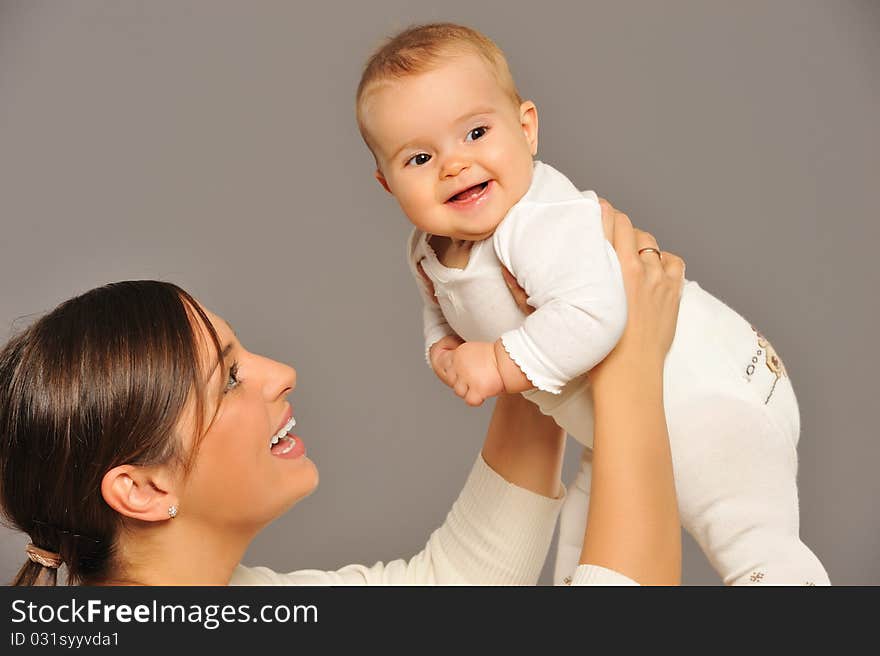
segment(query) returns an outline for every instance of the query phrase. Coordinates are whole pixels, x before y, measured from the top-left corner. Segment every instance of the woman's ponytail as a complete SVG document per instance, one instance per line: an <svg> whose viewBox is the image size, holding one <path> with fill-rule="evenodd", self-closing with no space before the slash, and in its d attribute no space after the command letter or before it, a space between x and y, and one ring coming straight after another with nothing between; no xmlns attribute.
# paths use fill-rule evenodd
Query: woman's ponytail
<svg viewBox="0 0 880 656"><path fill-rule="evenodd" d="M30 542L26 548L28 559L22 567L12 583L13 586L24 585L47 586L55 586L57 582L57 571L63 561L59 553L38 547Z"/></svg>

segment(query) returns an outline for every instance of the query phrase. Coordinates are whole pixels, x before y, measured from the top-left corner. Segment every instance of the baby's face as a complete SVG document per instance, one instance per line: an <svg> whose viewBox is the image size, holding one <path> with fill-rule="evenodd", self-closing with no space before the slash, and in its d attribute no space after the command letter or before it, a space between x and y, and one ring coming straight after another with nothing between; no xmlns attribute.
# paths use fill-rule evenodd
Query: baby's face
<svg viewBox="0 0 880 656"><path fill-rule="evenodd" d="M530 185L537 146L537 114L533 102L518 105L500 85L489 65L477 55L461 54L429 72L385 83L368 95L364 107L364 123L379 166L375 176L397 199L402 209L413 224L428 233L466 240L481 240L490 236L511 207L525 194Z"/></svg>

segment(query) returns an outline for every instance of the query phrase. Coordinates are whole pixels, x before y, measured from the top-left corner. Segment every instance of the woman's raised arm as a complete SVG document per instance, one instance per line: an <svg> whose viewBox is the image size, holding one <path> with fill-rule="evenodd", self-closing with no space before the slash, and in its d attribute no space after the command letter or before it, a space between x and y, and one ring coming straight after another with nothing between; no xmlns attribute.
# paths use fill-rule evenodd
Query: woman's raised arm
<svg viewBox="0 0 880 656"><path fill-rule="evenodd" d="M561 478L562 458L564 453L565 437L564 431L558 427L553 419L540 413L537 406L519 394L498 396L482 452L485 462L497 473L511 483L546 497L557 498L562 493Z"/></svg>
<svg viewBox="0 0 880 656"><path fill-rule="evenodd" d="M609 356L591 371L595 409L595 424L592 483L587 528L580 562L613 570L643 584L671 585L680 583L681 558L680 527L663 399L663 364L674 335L684 272L684 261L670 253L660 253L652 235L634 229L626 216L603 202L603 213L613 217L613 242L622 267L628 303L628 322L623 337Z"/></svg>
<svg viewBox="0 0 880 656"><path fill-rule="evenodd" d="M655 239L648 233L633 228L629 218L601 199L603 222L607 238L613 243L622 267L628 303L628 322L623 336L611 354L591 371L595 410L592 490L586 534L580 560L581 565L571 578L572 583L610 583L677 584L680 579L680 528L663 400L663 364L675 331L685 263L672 253L660 253ZM517 477L517 484L546 495L559 480L557 443L550 439L538 440L529 447L535 454L518 450L516 432L498 431L499 449L508 454L502 475ZM529 313L525 292L517 286L515 278L504 270L506 282L522 311ZM532 422L531 435L552 435L551 427ZM532 462L532 468L520 464L519 455ZM490 430L487 446L493 438Z"/></svg>

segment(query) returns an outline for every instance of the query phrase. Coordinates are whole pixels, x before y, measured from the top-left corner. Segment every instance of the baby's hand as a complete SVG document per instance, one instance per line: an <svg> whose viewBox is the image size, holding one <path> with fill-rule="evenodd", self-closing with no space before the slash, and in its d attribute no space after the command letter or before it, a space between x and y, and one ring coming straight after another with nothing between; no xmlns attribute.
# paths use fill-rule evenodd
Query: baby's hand
<svg viewBox="0 0 880 656"><path fill-rule="evenodd" d="M452 386L457 396L464 399L469 406L479 406L488 398L498 395L505 391L503 380L498 370L494 344L481 342L466 342L457 348L452 355L452 366L449 385Z"/></svg>
<svg viewBox="0 0 880 656"><path fill-rule="evenodd" d="M429 351L429 358L431 366L438 378L448 386L452 387L454 383L454 378L452 378L453 366L453 355L456 349L464 343L457 335L451 335L442 338L433 344Z"/></svg>

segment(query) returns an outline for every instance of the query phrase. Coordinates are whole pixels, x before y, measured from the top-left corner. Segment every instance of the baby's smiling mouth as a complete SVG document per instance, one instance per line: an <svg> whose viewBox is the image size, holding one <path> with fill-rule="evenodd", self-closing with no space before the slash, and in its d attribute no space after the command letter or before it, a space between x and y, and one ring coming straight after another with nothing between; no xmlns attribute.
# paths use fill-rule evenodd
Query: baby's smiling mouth
<svg viewBox="0 0 880 656"><path fill-rule="evenodd" d="M451 203L464 203L475 199L484 193L488 186L490 181L487 180L467 188L451 196L446 202Z"/></svg>

